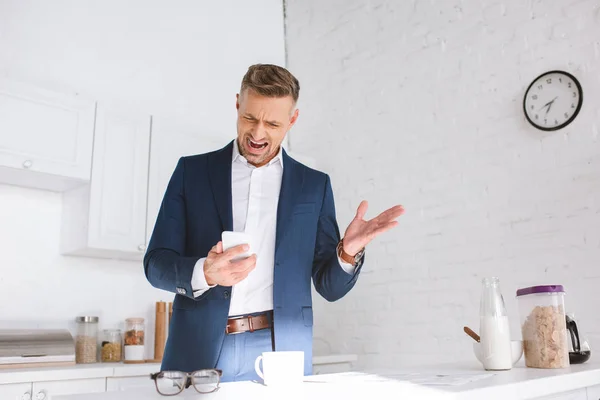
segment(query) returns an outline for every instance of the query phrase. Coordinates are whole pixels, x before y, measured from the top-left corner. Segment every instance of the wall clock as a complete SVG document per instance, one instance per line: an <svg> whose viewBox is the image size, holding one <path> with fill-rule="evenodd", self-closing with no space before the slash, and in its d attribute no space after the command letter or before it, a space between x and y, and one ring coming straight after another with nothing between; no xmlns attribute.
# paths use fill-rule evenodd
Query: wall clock
<svg viewBox="0 0 600 400"><path fill-rule="evenodd" d="M526 118L533 126L541 130L548 131L552 131L560 129L570 124L575 118L581 109L583 98L582 88L578 80L572 75L563 71L549 71L535 78L526 90L523 102L523 107Z"/></svg>

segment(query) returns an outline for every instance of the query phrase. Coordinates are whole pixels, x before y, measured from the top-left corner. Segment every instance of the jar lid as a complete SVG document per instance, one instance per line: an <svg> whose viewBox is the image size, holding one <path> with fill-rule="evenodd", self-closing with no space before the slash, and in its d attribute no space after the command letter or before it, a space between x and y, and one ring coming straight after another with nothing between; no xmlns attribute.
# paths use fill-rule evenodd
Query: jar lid
<svg viewBox="0 0 600 400"><path fill-rule="evenodd" d="M100 319L96 316L79 316L75 318L75 321L79 323L85 322L86 323L97 323L99 320Z"/></svg>
<svg viewBox="0 0 600 400"><path fill-rule="evenodd" d="M517 297L520 296L539 293L564 293L564 287L561 285L544 285L540 286L535 286L523 288L517 290Z"/></svg>
<svg viewBox="0 0 600 400"><path fill-rule="evenodd" d="M144 318L132 317L134 318L127 318L126 321L127 323L138 324L142 324L144 322Z"/></svg>

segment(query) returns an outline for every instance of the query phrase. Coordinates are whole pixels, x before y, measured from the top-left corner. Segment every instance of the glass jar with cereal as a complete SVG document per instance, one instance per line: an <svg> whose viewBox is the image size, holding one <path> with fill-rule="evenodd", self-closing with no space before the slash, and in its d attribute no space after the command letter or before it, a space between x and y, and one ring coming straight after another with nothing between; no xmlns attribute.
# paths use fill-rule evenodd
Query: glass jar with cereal
<svg viewBox="0 0 600 400"><path fill-rule="evenodd" d="M564 289L562 285L549 285L547 286L536 286L519 289L517 293L523 340L524 357L527 367L553 369L570 367L569 360L564 299Z"/></svg>
<svg viewBox="0 0 600 400"><path fill-rule="evenodd" d="M107 329L103 331L103 338L101 344L101 362L120 362L122 359L122 337L121 330L117 329Z"/></svg>
<svg viewBox="0 0 600 400"><path fill-rule="evenodd" d="M145 336L145 327L143 318L128 318L126 321L126 325L124 337L124 347L125 363L132 363L145 362L144 354Z"/></svg>
<svg viewBox="0 0 600 400"><path fill-rule="evenodd" d="M99 318L96 316L79 316L75 318L76 323L75 348L76 363L80 364L91 363L97 363L97 335Z"/></svg>

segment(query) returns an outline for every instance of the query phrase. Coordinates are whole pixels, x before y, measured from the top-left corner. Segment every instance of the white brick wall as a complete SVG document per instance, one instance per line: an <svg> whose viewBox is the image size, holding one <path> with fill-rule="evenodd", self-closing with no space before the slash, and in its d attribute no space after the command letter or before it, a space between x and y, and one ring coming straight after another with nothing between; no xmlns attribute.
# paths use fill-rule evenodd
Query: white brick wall
<svg viewBox="0 0 600 400"><path fill-rule="evenodd" d="M286 0L288 65L301 81L300 119L290 138L292 151L311 156L332 177L340 226L344 230L362 198L370 200L369 217L398 202L407 209L398 228L373 242L368 249L368 260L358 284L344 300L330 304L316 299L315 352L357 352L362 367L377 367L472 358L470 340L461 330L465 324L478 330L480 282L484 276L498 275L511 318L513 335L520 337L515 289L528 284L558 283L567 286L567 308L577 314L596 347L600 346L600 316L597 312L600 283L600 16L599 0L541 1L508 0L386 1L345 1ZM564 69L576 75L583 85L584 105L575 123L556 133L543 133L528 125L522 113L522 97L527 85L539 74L550 69Z"/></svg>

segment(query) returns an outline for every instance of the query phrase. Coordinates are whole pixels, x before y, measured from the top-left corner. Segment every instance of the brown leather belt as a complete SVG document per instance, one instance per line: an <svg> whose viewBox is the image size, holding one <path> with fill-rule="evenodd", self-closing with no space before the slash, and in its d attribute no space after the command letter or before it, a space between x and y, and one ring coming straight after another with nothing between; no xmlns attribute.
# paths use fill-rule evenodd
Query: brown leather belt
<svg viewBox="0 0 600 400"><path fill-rule="evenodd" d="M225 331L227 335L228 334L236 334L246 332L251 332L264 329L269 329L272 325L272 312L270 311L264 313L252 316L248 316L236 317L228 319Z"/></svg>

